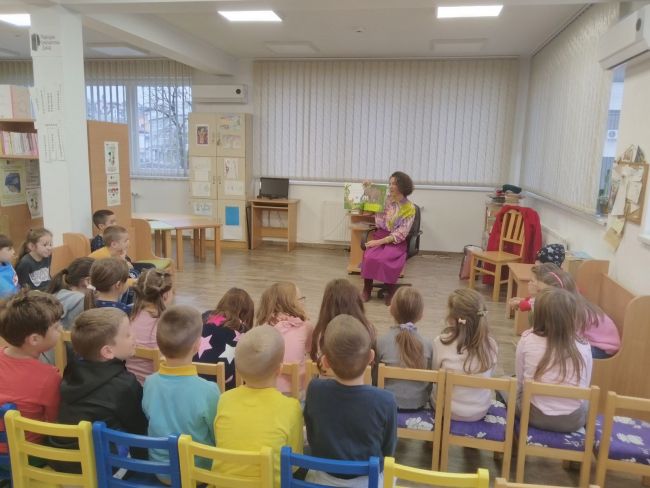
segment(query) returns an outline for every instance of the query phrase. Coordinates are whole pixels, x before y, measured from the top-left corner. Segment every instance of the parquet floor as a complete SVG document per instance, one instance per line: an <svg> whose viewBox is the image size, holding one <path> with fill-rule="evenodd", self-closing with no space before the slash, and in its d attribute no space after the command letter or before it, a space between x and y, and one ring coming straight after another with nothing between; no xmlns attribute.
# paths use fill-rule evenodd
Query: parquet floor
<svg viewBox="0 0 650 488"><path fill-rule="evenodd" d="M176 291L176 303L191 305L203 311L214 307L225 291L234 286L247 290L257 305L264 289L275 281L285 280L295 282L306 297L305 307L312 322L317 320L322 294L327 282L336 278L347 278L361 288L363 280L357 275L348 275L346 271L348 255L345 250L300 247L288 254L285 247L266 242L263 247L254 251L224 250L222 266L218 268L209 262L196 261L191 255L192 246L186 246L185 270L175 275ZM427 255L418 255L407 262L405 281L418 288L426 301L423 320L418 324L419 332L426 338L432 340L443 329L448 294L458 287L467 287L467 282L457 279L461 255ZM492 334L499 344L499 359L496 375L514 375L515 349L517 338L514 334L512 320L505 318L505 302L490 302L490 290L479 284L479 289L485 296L489 311L488 318ZM556 485L577 486L578 471L564 470L559 462L529 457L526 466L526 482ZM492 479L500 474L500 464L493 460L491 454L470 449L454 448L450 455L450 470L458 472L471 472L480 467L489 468ZM396 461L414 466L430 468L431 451L423 441L399 440ZM383 301L374 297L366 306L367 315L381 335L393 322ZM608 476L607 486L615 488L641 485L641 478L615 474ZM512 474L514 478L514 459Z"/></svg>

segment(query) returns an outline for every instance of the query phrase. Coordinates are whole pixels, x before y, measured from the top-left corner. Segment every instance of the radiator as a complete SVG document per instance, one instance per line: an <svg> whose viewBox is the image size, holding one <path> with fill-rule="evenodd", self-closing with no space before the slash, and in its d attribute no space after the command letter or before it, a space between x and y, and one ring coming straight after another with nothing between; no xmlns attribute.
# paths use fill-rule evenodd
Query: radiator
<svg viewBox="0 0 650 488"><path fill-rule="evenodd" d="M564 245L566 251L569 249L569 244L567 239L563 235L559 233L554 229L543 224L542 225L542 244L545 245L549 244L556 243Z"/></svg>
<svg viewBox="0 0 650 488"><path fill-rule="evenodd" d="M323 241L334 241L349 242L350 238L349 220L349 216L343 205L343 201L325 201L322 205L321 233Z"/></svg>

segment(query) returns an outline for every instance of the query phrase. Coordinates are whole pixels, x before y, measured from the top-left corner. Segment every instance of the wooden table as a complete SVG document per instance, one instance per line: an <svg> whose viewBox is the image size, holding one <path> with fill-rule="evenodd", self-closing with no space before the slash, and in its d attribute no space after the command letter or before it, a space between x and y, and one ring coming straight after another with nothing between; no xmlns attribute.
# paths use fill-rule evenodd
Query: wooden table
<svg viewBox="0 0 650 488"><path fill-rule="evenodd" d="M290 251L296 247L297 241L297 223L298 199L278 199L256 198L249 201L251 208L251 249L255 249L261 245L264 237L287 239L287 251ZM279 227L265 226L263 222L263 212L282 212L287 214L287 227Z"/></svg>
<svg viewBox="0 0 650 488"><path fill-rule="evenodd" d="M221 226L215 221L206 218L189 215L158 213L137 213L132 217L139 218L158 223L151 227L163 234L175 229L176 241L176 260L177 270L182 271L184 265L183 230L193 230L194 256L204 260L206 255L205 248L206 234L205 229L213 229L215 236L215 265L221 265L221 249L220 230ZM165 238L163 246L165 248L170 247L170 238ZM162 251L170 252L169 248Z"/></svg>
<svg viewBox="0 0 650 488"><path fill-rule="evenodd" d="M508 263L509 273L507 288L506 305L506 318L512 318L512 311L508 304L509 300L514 297L524 297L528 296L528 283L533 277L531 270L534 265L521 263ZM516 335L521 335L522 332L530 327L528 320L528 312L523 312L516 310L514 313L514 327Z"/></svg>
<svg viewBox="0 0 650 488"><path fill-rule="evenodd" d="M363 236L375 223L375 214L350 214L350 251L347 269L348 274L360 273L360 264L363 258L363 251L360 246L361 240Z"/></svg>

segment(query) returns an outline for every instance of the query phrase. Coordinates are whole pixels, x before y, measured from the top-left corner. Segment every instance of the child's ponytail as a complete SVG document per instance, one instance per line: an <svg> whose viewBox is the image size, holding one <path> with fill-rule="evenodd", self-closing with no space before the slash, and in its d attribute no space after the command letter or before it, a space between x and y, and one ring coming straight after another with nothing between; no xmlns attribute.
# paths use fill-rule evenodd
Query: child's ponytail
<svg viewBox="0 0 650 488"><path fill-rule="evenodd" d="M424 307L422 295L415 289L411 287L400 287L392 298L390 310L391 314L398 323L399 331L395 339L399 352L401 364L407 368L426 369L426 360L424 356L424 346L422 342L415 334L418 328L413 324L421 319Z"/></svg>
<svg viewBox="0 0 650 488"><path fill-rule="evenodd" d="M426 369L426 360L424 356L424 347L421 341L414 334L417 329L411 322L399 325L399 331L395 339L397 345L399 350L400 359L403 366L409 368L422 369Z"/></svg>

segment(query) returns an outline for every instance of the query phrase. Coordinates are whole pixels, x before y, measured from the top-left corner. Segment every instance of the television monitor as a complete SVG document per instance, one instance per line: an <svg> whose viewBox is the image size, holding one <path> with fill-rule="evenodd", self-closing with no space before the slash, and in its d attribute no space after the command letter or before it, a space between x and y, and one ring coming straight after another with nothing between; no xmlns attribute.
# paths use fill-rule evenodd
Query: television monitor
<svg viewBox="0 0 650 488"><path fill-rule="evenodd" d="M275 178L261 177L260 180L261 185L260 188L259 197L284 199L288 198L289 188L289 179L283 178Z"/></svg>

